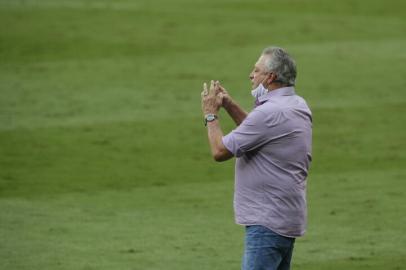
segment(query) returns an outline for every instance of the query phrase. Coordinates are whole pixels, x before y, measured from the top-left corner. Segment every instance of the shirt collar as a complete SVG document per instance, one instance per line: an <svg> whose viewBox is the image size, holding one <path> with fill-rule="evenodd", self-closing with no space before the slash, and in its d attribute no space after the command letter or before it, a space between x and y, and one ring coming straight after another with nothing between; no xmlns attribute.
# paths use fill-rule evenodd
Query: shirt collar
<svg viewBox="0 0 406 270"><path fill-rule="evenodd" d="M295 95L295 91L294 87L283 87L273 90L269 91L267 94L263 95L258 98L259 103L263 103L274 97L281 96L290 96Z"/></svg>

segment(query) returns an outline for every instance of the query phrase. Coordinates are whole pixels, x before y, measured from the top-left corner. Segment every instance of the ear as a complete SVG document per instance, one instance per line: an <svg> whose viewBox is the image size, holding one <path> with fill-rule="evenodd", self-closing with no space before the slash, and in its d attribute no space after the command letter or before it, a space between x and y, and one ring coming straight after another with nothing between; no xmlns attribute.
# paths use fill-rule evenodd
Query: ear
<svg viewBox="0 0 406 270"><path fill-rule="evenodd" d="M270 73L270 75L268 79L266 80L268 84L269 85L276 80L277 77L276 74L272 73Z"/></svg>

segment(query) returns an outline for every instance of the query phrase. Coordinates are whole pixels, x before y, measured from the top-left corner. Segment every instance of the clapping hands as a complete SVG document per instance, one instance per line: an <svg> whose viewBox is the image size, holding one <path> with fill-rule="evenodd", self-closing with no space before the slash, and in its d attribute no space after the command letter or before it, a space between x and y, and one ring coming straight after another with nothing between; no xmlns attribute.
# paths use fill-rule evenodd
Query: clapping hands
<svg viewBox="0 0 406 270"><path fill-rule="evenodd" d="M219 81L215 81L211 80L209 90L206 83L203 84L203 91L201 92L202 110L204 115L211 114L217 114L220 108L230 100L230 97L228 93L224 87L222 87Z"/></svg>

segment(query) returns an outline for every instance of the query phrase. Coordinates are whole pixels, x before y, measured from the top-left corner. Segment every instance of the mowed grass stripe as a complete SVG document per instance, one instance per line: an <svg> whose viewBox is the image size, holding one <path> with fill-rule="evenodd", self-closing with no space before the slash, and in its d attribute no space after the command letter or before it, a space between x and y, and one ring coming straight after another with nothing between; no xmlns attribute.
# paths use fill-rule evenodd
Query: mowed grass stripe
<svg viewBox="0 0 406 270"><path fill-rule="evenodd" d="M218 182L209 184L203 183L179 183L175 186L142 187L128 191L98 191L91 193L80 193L76 192L46 199L41 198L32 200L14 198L2 199L0 203L4 210L1 214L2 220L13 226L12 234L17 241L7 242L7 246L14 247L6 251L12 259L15 255L12 250L19 250L21 255L26 257L30 251L24 244L23 239L44 249L43 266L57 265L63 269L82 267L85 263L104 269L110 267L119 268L129 264L138 263L141 270L149 265L155 269L159 269L165 265L175 268L189 263L184 257L194 257L203 269L218 268L217 260L221 260L235 266L238 266L242 229L232 224L232 182ZM310 221L309 234L304 238L298 240L294 266L309 269L318 265L327 266L333 262L362 269L368 265L373 269L379 269L384 258L392 258L394 261L386 262L389 267L400 267L402 251L394 252L391 248L393 241L402 241L400 222L393 222L405 208L401 203L403 195L392 186L383 183L380 178L395 179L400 183L405 174L399 175L371 172L359 174L355 177L353 173L329 174L311 177L311 188L309 189ZM66 261L58 254L69 254L80 259L72 261ZM37 258L33 257L27 261L35 265L41 265ZM369 185L359 185L363 177L368 177ZM6 259L7 264L24 266L24 264ZM160 260L153 260L150 255L161 258ZM208 253L214 260L207 260ZM370 231L374 231L374 237L370 237ZM103 257L96 261L91 258Z"/></svg>
<svg viewBox="0 0 406 270"><path fill-rule="evenodd" d="M93 188L102 189L121 189L149 185L168 185L181 182L200 182L232 179L232 163L213 164L206 144L207 138L200 118L175 118L159 121L141 121L110 123L106 124L74 127L48 128L9 131L0 133L3 154L0 159L3 169L1 175L4 195L42 196L50 193L69 192L77 190L89 191ZM312 165L312 174L327 172L337 173L376 170L391 170L401 168L405 161L406 157L401 149L406 149L404 141L405 131L399 128L404 121L404 106L389 106L384 107L354 108L314 110L314 165ZM178 128L179 121L186 124L188 128ZM231 130L233 124L228 122L225 130ZM386 114L393 114L391 121L387 121ZM332 124L335 128L329 129ZM31 194L32 189L37 191Z"/></svg>
<svg viewBox="0 0 406 270"><path fill-rule="evenodd" d="M196 117L200 116L199 99L202 82L211 79L220 79L240 103L247 109L252 108L252 99L249 94L249 86L247 75L250 70L251 60L245 59L239 61L238 54L246 54L247 50L230 53L220 50L209 57L202 53L194 54L193 60L186 54L176 54L171 57L153 57L154 66L148 66L148 57L133 60L125 60L73 61L53 63L49 62L3 68L2 76L2 93L0 117L0 129L27 128L109 122L116 121L132 121L147 117L151 119L174 117L179 115L192 114ZM373 51L362 49L367 46L368 42L315 44L301 48L297 46L292 47L293 54L297 55L299 68L298 93L306 98L312 109L368 106L374 107L389 104L402 104L402 90L406 83L406 79L396 70L400 70L406 61L402 48L405 42L390 41L377 43L376 48L383 52L391 48L394 54L385 58L381 53L374 57ZM222 61L226 61L227 65L237 65L236 69L228 69L223 66L214 70L210 61L220 66ZM378 80L384 80L391 91L386 91L378 85ZM158 69L163 79L155 80L149 77ZM178 58L182 65L168 67L168 63L175 63ZM329 69L331 72L320 76L320 70ZM391 65L392 73L386 69L386 65ZM233 80L233 74L237 74L239 79ZM196 58L200 64L196 66ZM356 86L351 84L356 81Z"/></svg>

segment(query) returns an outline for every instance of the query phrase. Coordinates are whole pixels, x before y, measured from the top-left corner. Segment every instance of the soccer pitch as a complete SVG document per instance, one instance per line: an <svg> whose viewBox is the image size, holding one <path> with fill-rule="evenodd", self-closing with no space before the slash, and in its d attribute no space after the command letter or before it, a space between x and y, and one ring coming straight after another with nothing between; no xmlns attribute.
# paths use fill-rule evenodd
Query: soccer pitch
<svg viewBox="0 0 406 270"><path fill-rule="evenodd" d="M353 270L403 269L406 262L406 237L404 233L406 221L406 77L406 5L405 1L351 0L338 1L318 0L216 0L154 0L0 0L0 269L82 270L101 269L134 270L239 269L243 246L243 228L234 224L232 206L234 161L216 163L211 159L200 108L202 82L217 78L247 111L253 106L248 75L262 49L270 44L286 48L296 60L298 66L297 93L307 100L313 112L313 161L308 182L309 224L306 236L297 240L293 260L293 269L310 270L316 269ZM223 111L220 116L223 130L231 131L234 125Z"/></svg>

